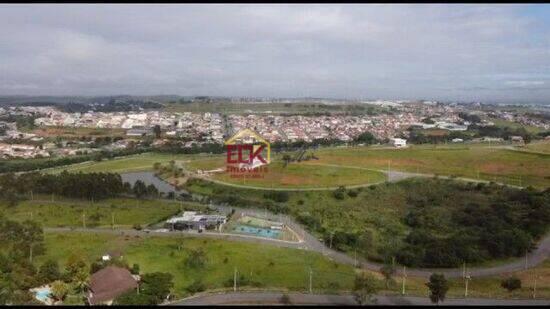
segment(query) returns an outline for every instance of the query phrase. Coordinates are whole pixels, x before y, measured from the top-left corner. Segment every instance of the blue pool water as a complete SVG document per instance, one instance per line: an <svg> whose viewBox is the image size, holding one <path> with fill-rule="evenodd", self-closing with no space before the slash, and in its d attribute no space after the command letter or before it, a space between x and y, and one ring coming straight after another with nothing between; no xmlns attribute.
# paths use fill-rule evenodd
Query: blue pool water
<svg viewBox="0 0 550 309"><path fill-rule="evenodd" d="M43 289L36 292L36 294L35 294L37 299L44 302L48 299L51 292L49 288L45 289Z"/></svg>
<svg viewBox="0 0 550 309"><path fill-rule="evenodd" d="M271 238L277 238L281 235L281 231L279 230L273 230L269 229L250 226L244 225L237 225L234 230L237 232L246 234L250 234L256 236Z"/></svg>

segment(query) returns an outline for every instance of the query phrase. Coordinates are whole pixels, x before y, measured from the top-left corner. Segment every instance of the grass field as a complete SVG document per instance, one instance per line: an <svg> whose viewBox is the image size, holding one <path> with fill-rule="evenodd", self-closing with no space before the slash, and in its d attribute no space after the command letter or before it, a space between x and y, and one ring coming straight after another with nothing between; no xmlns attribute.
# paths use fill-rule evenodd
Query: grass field
<svg viewBox="0 0 550 309"><path fill-rule="evenodd" d="M293 163L283 169L281 160L282 154L273 155L273 161L264 177L259 179L246 179L232 178L224 173L212 175L213 179L252 186L269 187L320 187L372 183L384 180L384 175L373 171L367 171L361 169L377 169L413 172L455 176L507 183L512 185L531 186L542 188L550 187L550 155L542 153L532 153L482 145L454 145L438 146L430 145L414 146L404 149L394 149L375 147L321 148L313 152L320 159ZM210 170L225 166L225 155L179 155L147 153L101 162L90 162L51 169L50 172L59 172L65 170L72 172L122 172L152 170L154 162L166 163L172 160L182 164L187 170L196 171L197 169ZM539 147L545 151L549 147L544 143L525 146L527 147Z"/></svg>
<svg viewBox="0 0 550 309"><path fill-rule="evenodd" d="M17 206L10 208L0 203L0 210L9 218L18 221L22 221L28 219L36 220L46 227L82 227L85 222L88 228L95 225L102 227L111 227L112 221L114 216L115 227L131 227L135 224L145 225L157 222L180 211L181 203L157 200L143 200L119 198L104 200L92 203L87 201L55 198L53 202L46 197L35 197L36 200L27 200L19 203ZM183 203L183 209L195 209L199 206L192 205L188 203Z"/></svg>
<svg viewBox="0 0 550 309"><path fill-rule="evenodd" d="M335 263L318 254L301 250L281 248L265 245L193 238L176 239L151 237L145 238L133 238L101 234L90 234L72 233L68 234L49 233L45 234L46 254L35 259L37 266L49 257L55 260L62 266L71 254L81 255L91 262L110 250L120 250L128 264L138 263L142 273L158 271L173 273L175 286L173 291L177 297L183 297L190 294L184 289L200 277L208 290L224 289L224 282L232 279L234 269L253 281L257 282L255 289L277 289L307 292L309 282L309 266L313 272L313 291L319 293L325 292L348 291L352 288L356 271L352 267ZM469 297L517 298L531 298L535 275L537 275L537 298L550 299L550 259L532 269L513 273L522 280L522 288L510 294L500 286L500 281L508 275L483 278L472 278L469 283ZM207 259L206 267L196 270L187 268L184 263L189 251L201 249L206 253ZM428 291L425 285L426 279L408 276L406 283L407 295L427 296ZM402 278L396 276L387 290L384 285L381 274L368 271L380 279L379 286L382 294L400 294ZM450 279L450 288L447 297L463 297L464 283L462 279ZM255 287L241 287L244 291ZM182 244L183 250L177 249Z"/></svg>
<svg viewBox="0 0 550 309"><path fill-rule="evenodd" d="M263 178L246 179L244 178L233 178L230 173L225 172L213 174L211 177L216 180L232 183L257 187L278 188L305 188L328 187L334 187L342 185L356 185L381 182L386 180L386 176L382 172L353 168L348 168L328 166L313 166L297 163L292 163L285 167L283 162L276 158L272 163L267 166L268 171L262 174ZM199 170L209 170L217 168L223 168L225 163L223 158L218 157L207 160L199 160L191 161L184 165L186 169L194 171Z"/></svg>
<svg viewBox="0 0 550 309"><path fill-rule="evenodd" d="M154 153L143 153L145 154L131 155L131 156L115 158L111 160L106 160L99 162L87 162L66 166L58 167L47 170L47 172L54 173L58 173L62 171L75 172L116 172L120 173L125 172L152 170L154 162L168 162L171 160L175 160L184 156L178 155Z"/></svg>
<svg viewBox="0 0 550 309"><path fill-rule="evenodd" d="M539 152L546 153L550 155L550 141L538 141L540 142L536 142L530 143L518 149Z"/></svg>
<svg viewBox="0 0 550 309"><path fill-rule="evenodd" d="M388 169L388 165L392 170L455 176L501 182L514 185L526 186L530 185L541 188L550 187L550 155L523 152L478 145L464 146L442 146L436 147L432 146L412 146L406 149L379 149L371 147L331 148L320 149L315 153L321 160L303 162L303 164L331 164L369 168Z"/></svg>
<svg viewBox="0 0 550 309"><path fill-rule="evenodd" d="M489 186L485 189L473 190L477 186L471 183L467 184L450 180L427 179L410 179L395 183L388 183L351 190L340 199L335 198L332 191L320 191L288 192L288 202L279 204L290 214L307 227L309 231L328 242L331 233L349 233L358 237L357 248L347 247L344 237L334 239L334 247L352 254L356 248L358 253L371 260L381 262L386 254L396 254L395 250L404 246L406 237L412 230L404 221L415 202L419 199L426 199L430 205L438 205L433 211L434 222L429 224L441 238L453 234L458 228L452 219L454 211L464 208L464 201L486 206L505 198L505 190L514 190L496 186ZM267 207L270 200L262 191L249 189L231 188L221 185L203 181L193 181L184 186L188 191L224 200L227 195L237 196L241 199L234 202L235 206L260 208ZM502 263L504 261L487 259L477 263ZM355 191L355 195L350 195L351 191Z"/></svg>
<svg viewBox="0 0 550 309"><path fill-rule="evenodd" d="M309 283L309 266L315 271L314 289L318 292L336 284L341 290L349 290L352 286L355 272L352 267L334 263L319 254L296 249L286 249L267 245L194 238L177 239L160 237L140 238L129 238L100 234L84 234L74 233L66 234L48 233L45 238L47 250L46 255L39 258L40 262L50 257L56 260L62 265L72 253L80 254L90 261L95 260L108 250L120 250L128 264L138 263L142 273L158 271L168 272L174 275L174 292L180 297L187 294L185 288L200 277L208 289L224 288L224 282L233 279L233 273L235 268L247 278L257 283L258 288L277 288L298 291L306 291ZM201 269L191 269L185 266L185 260L191 250L202 249L207 255L207 265ZM177 249L183 244L183 250Z"/></svg>
<svg viewBox="0 0 550 309"><path fill-rule="evenodd" d="M502 127L509 127L513 129L525 128L529 133L536 134L540 132L543 132L544 130L543 128L535 127L536 126L523 125L519 123L502 119L492 118L487 119L495 124L495 126Z"/></svg>

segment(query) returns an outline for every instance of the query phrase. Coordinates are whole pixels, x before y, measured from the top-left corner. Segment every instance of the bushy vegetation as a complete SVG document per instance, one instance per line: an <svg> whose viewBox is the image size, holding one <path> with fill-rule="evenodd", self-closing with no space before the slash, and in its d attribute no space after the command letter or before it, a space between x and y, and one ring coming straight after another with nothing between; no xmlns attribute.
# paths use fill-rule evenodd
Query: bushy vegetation
<svg viewBox="0 0 550 309"><path fill-rule="evenodd" d="M480 137L487 136L493 137L502 138L506 140L510 139L511 136L519 136L523 137L524 141L528 143L536 136L530 133L523 127L514 128L506 126L502 127L503 126L481 126L473 125L468 128L477 131L476 137Z"/></svg>
<svg viewBox="0 0 550 309"><path fill-rule="evenodd" d="M48 270L51 266L41 267L39 272L31 262L31 252L34 257L39 256L44 253L43 232L37 223L29 221L19 223L14 221L8 220L0 214L0 254L0 304L4 305L9 304L33 304L33 299L28 290L49 279L55 271Z"/></svg>
<svg viewBox="0 0 550 309"><path fill-rule="evenodd" d="M383 261L394 258L401 264L417 267L455 267L464 263L479 263L489 260L521 256L534 248L535 242L544 235L550 225L550 191L523 190L491 184L478 184L433 178L429 179L411 179L395 183L389 183L351 190L343 187L331 192L289 192L288 202L276 203L266 197L271 195L262 191L242 189L208 183L202 180L193 181L185 187L192 192L201 192L216 201L227 201L235 206L261 208L265 205L274 205L295 217L297 221L337 250L357 253L376 261Z"/></svg>
<svg viewBox="0 0 550 309"><path fill-rule="evenodd" d="M433 186L418 186L410 187L407 194L408 210L403 222L412 230L405 238L405 246L396 253L398 261L408 266L439 267L457 266L463 262L478 262L494 259L521 256L534 248L535 242L547 231L550 220L550 191L540 192L532 190L520 190L494 186L454 184L441 184Z"/></svg>
<svg viewBox="0 0 550 309"><path fill-rule="evenodd" d="M203 180L194 178L189 180L186 184L186 188L192 187L199 188L201 187L206 188L212 188L211 192L208 195L208 200L218 204L228 204L232 206L250 208L252 207L261 209L264 208L274 213L288 213L288 206L283 202L275 202L274 200L283 200L290 194L287 192L281 193L267 192L265 197L261 191L255 191L263 195L258 199L250 199L250 196L242 192L247 192L247 190L241 190L227 186L219 185L212 185L208 182Z"/></svg>

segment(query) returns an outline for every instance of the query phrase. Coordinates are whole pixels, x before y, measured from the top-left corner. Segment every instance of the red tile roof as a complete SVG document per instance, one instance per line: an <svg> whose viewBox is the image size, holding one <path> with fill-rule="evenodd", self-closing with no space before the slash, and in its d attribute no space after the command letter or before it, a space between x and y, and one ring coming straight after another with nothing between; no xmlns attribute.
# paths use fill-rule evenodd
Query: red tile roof
<svg viewBox="0 0 550 309"><path fill-rule="evenodd" d="M138 283L127 269L113 266L109 266L98 271L91 276L90 285L90 296L88 299L91 305L99 304L103 302L112 300L121 295L133 289L137 288Z"/></svg>

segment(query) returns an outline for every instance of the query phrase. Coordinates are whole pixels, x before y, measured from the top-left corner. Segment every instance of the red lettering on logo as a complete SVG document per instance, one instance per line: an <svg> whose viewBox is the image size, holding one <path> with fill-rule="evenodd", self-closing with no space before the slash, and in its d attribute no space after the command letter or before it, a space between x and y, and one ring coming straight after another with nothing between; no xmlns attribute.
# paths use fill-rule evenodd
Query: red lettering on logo
<svg viewBox="0 0 550 309"><path fill-rule="evenodd" d="M265 147L265 145L261 145L254 153L251 148L250 155L250 163L253 163L255 158L257 157L261 162L266 163L267 163L263 157L262 158L261 153Z"/></svg>
<svg viewBox="0 0 550 309"><path fill-rule="evenodd" d="M232 157L234 153L234 149L235 150L238 148L237 145L234 145L231 144L227 145L227 163L233 164L238 162L237 160L233 160ZM240 155L240 148L238 151Z"/></svg>

